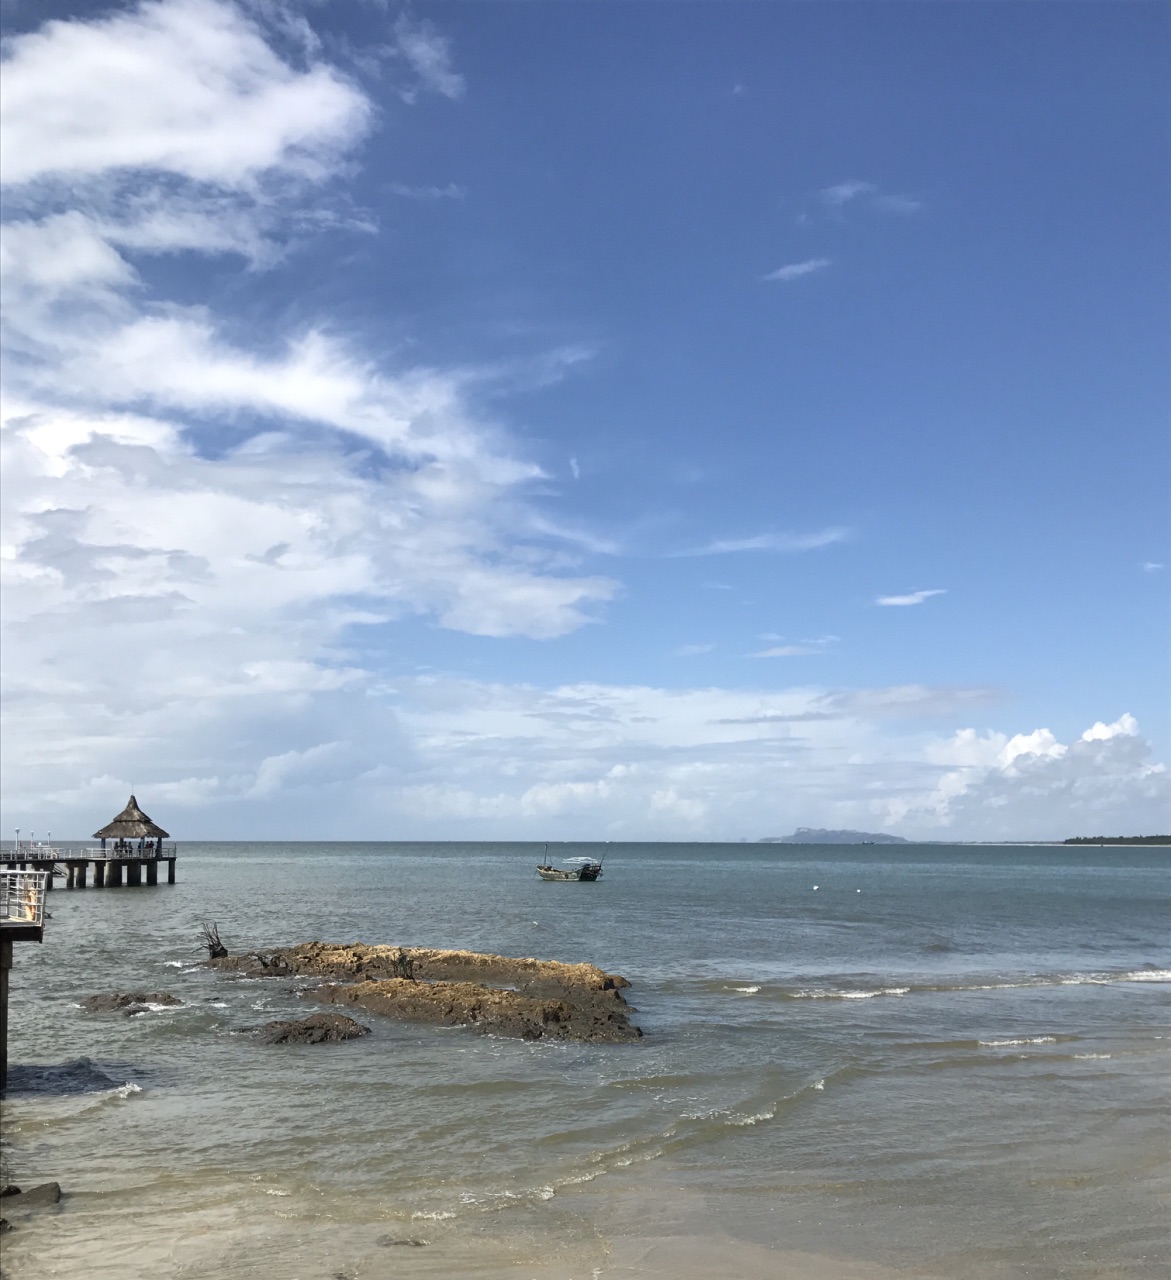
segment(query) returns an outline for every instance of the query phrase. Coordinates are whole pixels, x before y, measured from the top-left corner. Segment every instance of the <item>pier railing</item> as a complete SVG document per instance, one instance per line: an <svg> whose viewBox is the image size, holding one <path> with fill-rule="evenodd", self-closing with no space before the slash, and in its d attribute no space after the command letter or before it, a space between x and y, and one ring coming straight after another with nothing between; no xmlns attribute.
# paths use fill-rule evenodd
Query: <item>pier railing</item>
<svg viewBox="0 0 1171 1280"><path fill-rule="evenodd" d="M28 927L38 929L43 928L46 885L49 873L29 871L0 871L0 926Z"/></svg>

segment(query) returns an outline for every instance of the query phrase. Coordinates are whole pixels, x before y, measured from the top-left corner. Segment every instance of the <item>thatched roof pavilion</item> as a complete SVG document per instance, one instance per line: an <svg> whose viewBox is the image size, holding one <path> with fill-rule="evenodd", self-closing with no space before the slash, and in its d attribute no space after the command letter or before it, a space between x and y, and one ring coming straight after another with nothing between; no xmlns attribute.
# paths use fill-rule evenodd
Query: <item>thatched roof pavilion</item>
<svg viewBox="0 0 1171 1280"><path fill-rule="evenodd" d="M135 796L131 795L127 806L108 824L94 833L94 837L100 839L135 840L147 838L166 838L170 835L148 817L138 806Z"/></svg>

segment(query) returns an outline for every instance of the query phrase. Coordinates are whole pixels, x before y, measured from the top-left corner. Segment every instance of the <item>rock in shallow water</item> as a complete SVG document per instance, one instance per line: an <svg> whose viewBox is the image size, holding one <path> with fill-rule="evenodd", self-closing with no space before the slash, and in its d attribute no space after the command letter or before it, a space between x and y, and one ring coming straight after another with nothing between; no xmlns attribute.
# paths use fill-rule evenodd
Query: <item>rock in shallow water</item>
<svg viewBox="0 0 1171 1280"><path fill-rule="evenodd" d="M318 1013L301 1020L278 1020L267 1023L258 1033L264 1044L300 1043L311 1044L351 1040L369 1033L370 1028L343 1014L331 1013Z"/></svg>
<svg viewBox="0 0 1171 1280"><path fill-rule="evenodd" d="M628 1020L632 1010L621 994L628 980L586 963L575 964L464 951L310 942L264 954L231 956L209 962L211 967L252 977L297 975L331 978L336 980L304 994L335 1004L354 1004L377 1014L443 1025L469 1025L481 1031L533 1040L548 1039L614 1043L637 1040L643 1033Z"/></svg>
<svg viewBox="0 0 1171 1280"><path fill-rule="evenodd" d="M184 1002L169 993L161 992L150 993L144 992L112 993L92 995L83 1001L83 1007L90 1012L110 1012L119 1011L129 1014L144 1012L150 1005L179 1006Z"/></svg>

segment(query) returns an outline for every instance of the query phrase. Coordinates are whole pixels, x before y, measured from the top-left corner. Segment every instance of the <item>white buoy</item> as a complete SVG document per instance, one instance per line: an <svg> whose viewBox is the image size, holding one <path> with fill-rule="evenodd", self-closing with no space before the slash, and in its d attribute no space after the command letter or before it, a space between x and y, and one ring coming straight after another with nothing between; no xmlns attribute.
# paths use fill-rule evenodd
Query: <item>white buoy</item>
<svg viewBox="0 0 1171 1280"><path fill-rule="evenodd" d="M819 888L818 884L813 886L813 891L817 891Z"/></svg>

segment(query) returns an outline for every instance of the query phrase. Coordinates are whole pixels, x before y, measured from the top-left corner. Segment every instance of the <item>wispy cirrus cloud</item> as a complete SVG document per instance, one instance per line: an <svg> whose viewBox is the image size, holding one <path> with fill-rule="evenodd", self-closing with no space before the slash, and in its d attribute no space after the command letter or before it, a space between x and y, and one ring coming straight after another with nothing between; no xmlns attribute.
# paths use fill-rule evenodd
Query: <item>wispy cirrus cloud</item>
<svg viewBox="0 0 1171 1280"><path fill-rule="evenodd" d="M798 641L773 645L748 656L755 658L782 658L819 655L824 653L840 639L836 636L828 635L819 637L802 639ZM782 636L767 635L761 638L768 640L785 640Z"/></svg>
<svg viewBox="0 0 1171 1280"><path fill-rule="evenodd" d="M787 264L761 277L764 282L789 282L822 271L832 265L832 260L827 258L812 258L803 261Z"/></svg>
<svg viewBox="0 0 1171 1280"><path fill-rule="evenodd" d="M924 207L921 201L904 194L884 192L875 183L856 179L851 179L821 189L818 194L821 201L828 209L839 211L852 204L861 204L881 212L900 214L914 214Z"/></svg>
<svg viewBox="0 0 1171 1280"><path fill-rule="evenodd" d="M416 21L404 13L395 24L396 52L408 65L417 78L421 88L455 100L463 96L466 86L464 77L452 68L451 41L428 20ZM410 104L417 99L417 88L400 89L400 96Z"/></svg>
<svg viewBox="0 0 1171 1280"><path fill-rule="evenodd" d="M443 186L431 185L411 185L399 182L393 182L386 187L391 193L405 198L422 201L432 201L445 199L462 200L466 198L466 189L455 183L449 183Z"/></svg>
<svg viewBox="0 0 1171 1280"><path fill-rule="evenodd" d="M946 589L929 589L898 595L881 596L876 598L874 604L881 606L905 607L920 605L929 598L947 593Z"/></svg>
<svg viewBox="0 0 1171 1280"><path fill-rule="evenodd" d="M859 180L847 180L840 183L821 189L820 196L823 202L830 207L839 208L863 195L867 195L876 191L875 184Z"/></svg>
<svg viewBox="0 0 1171 1280"><path fill-rule="evenodd" d="M850 531L847 527L835 526L803 534L782 532L762 534L738 539L717 539L703 546L673 553L677 557L720 555L756 551L769 551L779 553L796 553L813 550L845 541L850 537Z"/></svg>

